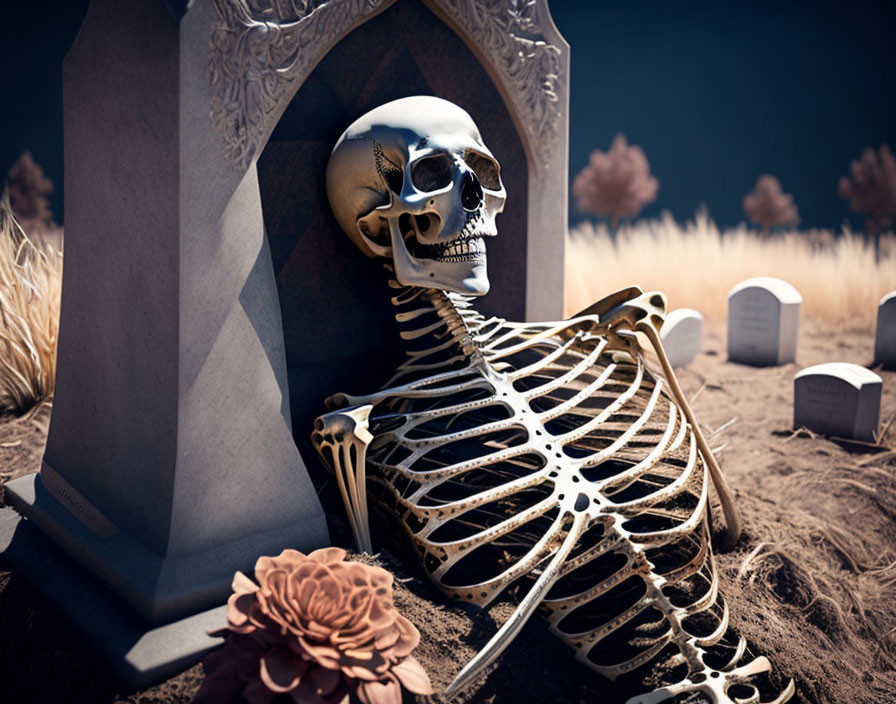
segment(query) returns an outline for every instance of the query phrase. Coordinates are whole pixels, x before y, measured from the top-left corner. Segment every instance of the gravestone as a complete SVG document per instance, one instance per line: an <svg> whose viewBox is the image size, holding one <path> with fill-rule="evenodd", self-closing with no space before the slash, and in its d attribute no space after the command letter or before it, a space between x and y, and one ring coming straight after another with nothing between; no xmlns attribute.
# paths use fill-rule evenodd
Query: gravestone
<svg viewBox="0 0 896 704"><path fill-rule="evenodd" d="M499 246L507 255L489 260L493 282L512 281L509 297L485 302L488 312L548 320L561 316L567 187L568 47L553 26L545 0L520 4L514 0L317 0L299 3L264 0L153 0L131 3L94 0L63 68L64 96L66 250L54 409L41 472L9 482L5 496L18 512L2 509L0 549L18 571L47 587L47 596L110 656L120 675L137 687L169 675L214 645L203 632L222 623L217 606L227 598L234 570L250 571L256 558L288 547L309 550L330 542L316 486L308 474L318 460L295 441L310 434L308 399L323 401L317 387L337 390L348 373L372 378L390 350L376 346L378 332L362 327L388 296L370 296L368 267L337 227L323 196L323 173L333 138L372 105L421 92L456 100L479 123L519 191L504 213L515 229ZM81 591L63 588L67 582L85 585ZM59 573L44 580L47 563ZM103 618L95 610L115 601Z"/></svg>
<svg viewBox="0 0 896 704"><path fill-rule="evenodd" d="M873 442L878 428L882 387L882 380L878 375L859 365L848 363L825 363L802 370L794 377L794 428L804 427L821 434L869 442Z"/></svg>
<svg viewBox="0 0 896 704"><path fill-rule="evenodd" d="M885 369L896 369L896 290L886 295L880 300L878 312L875 345L875 364L882 364Z"/></svg>
<svg viewBox="0 0 896 704"><path fill-rule="evenodd" d="M670 364L674 367L686 367L702 349L702 337L703 317L698 311L686 308L672 310L666 317L661 330L661 339Z"/></svg>
<svg viewBox="0 0 896 704"><path fill-rule="evenodd" d="M730 361L755 366L777 366L795 361L799 310L802 298L793 286L786 282L772 277L758 277L743 281L732 288L728 295L728 357Z"/></svg>

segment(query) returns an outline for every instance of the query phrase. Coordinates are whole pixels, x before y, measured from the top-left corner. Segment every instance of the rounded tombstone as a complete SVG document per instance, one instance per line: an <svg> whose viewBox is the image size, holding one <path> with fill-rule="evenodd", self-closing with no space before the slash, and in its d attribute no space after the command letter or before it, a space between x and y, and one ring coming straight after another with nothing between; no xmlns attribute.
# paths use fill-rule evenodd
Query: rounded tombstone
<svg viewBox="0 0 896 704"><path fill-rule="evenodd" d="M703 316L698 311L688 308L679 308L668 313L661 329L661 338L663 346L670 363L674 367L686 367L702 349L702 338Z"/></svg>
<svg viewBox="0 0 896 704"><path fill-rule="evenodd" d="M880 364L887 369L896 369L896 290L883 297L879 303L875 344L875 363Z"/></svg>
<svg viewBox="0 0 896 704"><path fill-rule="evenodd" d="M802 298L797 290L789 283L773 277L757 277L743 281L732 288L728 295L728 355L729 361L756 366L775 366L795 361L799 310Z"/></svg>
<svg viewBox="0 0 896 704"><path fill-rule="evenodd" d="M863 441L873 442L878 428L882 387L881 377L862 366L849 363L825 363L804 369L794 376L794 428L804 427L816 433Z"/></svg>

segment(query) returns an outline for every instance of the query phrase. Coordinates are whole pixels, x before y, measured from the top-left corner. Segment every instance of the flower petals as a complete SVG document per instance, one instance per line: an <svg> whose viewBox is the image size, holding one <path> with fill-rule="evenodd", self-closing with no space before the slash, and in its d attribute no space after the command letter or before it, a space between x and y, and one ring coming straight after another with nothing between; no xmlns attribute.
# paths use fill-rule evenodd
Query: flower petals
<svg viewBox="0 0 896 704"><path fill-rule="evenodd" d="M401 634L400 640L395 646L394 650L397 657L403 657L409 654L419 644L420 638L420 634L416 627L407 619L399 614L396 616L395 623Z"/></svg>
<svg viewBox="0 0 896 704"><path fill-rule="evenodd" d="M324 563L339 563L343 561L347 553L343 549L334 547L328 547L315 550L308 555L308 559Z"/></svg>
<svg viewBox="0 0 896 704"><path fill-rule="evenodd" d="M341 680L340 672L337 670L332 670L318 667L312 669L306 679L306 683L312 685L316 693L322 696L325 696L335 691Z"/></svg>
<svg viewBox="0 0 896 704"><path fill-rule="evenodd" d="M303 612L307 613L308 608L318 586L316 581L312 579L305 579L300 588L297 599L299 609Z"/></svg>
<svg viewBox="0 0 896 704"><path fill-rule="evenodd" d="M357 690L358 697L363 704L401 704L402 698L400 685L397 680L393 678L384 680L380 680L362 683Z"/></svg>
<svg viewBox="0 0 896 704"><path fill-rule="evenodd" d="M250 615L252 608L257 603L254 594L240 593L235 593L228 599L227 610L228 627L232 630L242 633L247 633L254 629L254 625L250 624Z"/></svg>
<svg viewBox="0 0 896 704"><path fill-rule="evenodd" d="M260 660L260 679L271 690L278 693L288 692L298 685L308 668L308 664L291 656L288 650L281 649L269 653Z"/></svg>
<svg viewBox="0 0 896 704"><path fill-rule="evenodd" d="M201 690L207 702L229 702L241 697L252 704L270 704L277 694L288 694L292 700L306 704L341 704L350 694L363 704L401 704L403 687L415 693L428 694L432 691L430 680L420 663L409 655L420 641L419 631L395 609L392 596L393 576L382 568L344 560L347 553L339 548L322 548L307 555L295 550L285 550L276 557L260 557L255 564L256 583L239 571L233 576L233 593L228 601L228 623L222 631L230 633L224 647L206 657L207 678Z"/></svg>
<svg viewBox="0 0 896 704"><path fill-rule="evenodd" d="M392 671L406 689L416 694L427 695L433 692L430 678L420 663L414 657L408 657L392 667Z"/></svg>
<svg viewBox="0 0 896 704"><path fill-rule="evenodd" d="M304 638L300 637L299 641L310 658L314 660L323 667L334 669L339 668L342 655L338 649L328 645L315 643Z"/></svg>
<svg viewBox="0 0 896 704"><path fill-rule="evenodd" d="M232 583L232 588L235 593L240 595L253 593L259 589L258 585L254 583L251 579L238 570L234 575Z"/></svg>
<svg viewBox="0 0 896 704"><path fill-rule="evenodd" d="M384 629L377 635L374 646L377 650L383 651L394 646L401 636L399 628L390 628Z"/></svg>

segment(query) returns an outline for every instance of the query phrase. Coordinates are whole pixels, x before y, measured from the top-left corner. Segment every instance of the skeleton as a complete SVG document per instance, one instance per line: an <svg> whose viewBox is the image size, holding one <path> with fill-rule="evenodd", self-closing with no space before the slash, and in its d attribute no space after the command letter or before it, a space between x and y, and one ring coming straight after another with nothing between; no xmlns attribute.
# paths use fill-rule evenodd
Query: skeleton
<svg viewBox="0 0 896 704"><path fill-rule="evenodd" d="M485 607L510 588L521 597L515 611L447 689L448 697L466 687L504 650L536 608L583 663L611 679L662 664L675 681L629 700L629 704L654 704L694 692L717 704L760 702L754 675L771 670L765 656L744 662L746 643L728 628L728 610L721 600L709 539L711 482L723 507L729 544L737 540L741 527L727 485L679 387L658 337L665 310L664 296L630 288L607 297L566 321L518 324L476 313L471 298L488 292L484 239L497 235L495 219L506 201L498 165L466 111L438 98L414 97L383 104L351 125L335 147L326 173L332 211L346 233L367 256L381 258L391 274L389 286L408 356L384 388L368 395L337 394L326 400L329 412L317 419L311 440L336 477L358 547L370 551L368 495L401 523L431 579L449 595ZM636 333L644 333L658 356L662 374L649 369ZM791 681L773 703L789 701L795 689Z"/></svg>

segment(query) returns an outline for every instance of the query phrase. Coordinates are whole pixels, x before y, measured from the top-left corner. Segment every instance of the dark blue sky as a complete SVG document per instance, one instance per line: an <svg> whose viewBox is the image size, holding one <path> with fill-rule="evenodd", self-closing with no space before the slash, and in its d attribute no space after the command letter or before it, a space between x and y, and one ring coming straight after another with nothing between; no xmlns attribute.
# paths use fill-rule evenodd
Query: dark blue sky
<svg viewBox="0 0 896 704"><path fill-rule="evenodd" d="M62 88L61 63L75 37L88 5L87 0L47 0L43 2L24 1L4 4L0 30L0 125L0 178L4 177L12 164L25 149L30 149L35 159L56 185L56 192L50 200L56 221L61 221L63 160L62 145Z"/></svg>
<svg viewBox="0 0 896 704"><path fill-rule="evenodd" d="M570 171L572 176L586 164L592 148L607 149L618 131L643 148L660 183L658 199L642 213L652 216L667 208L679 219L691 218L702 202L719 224L732 225L744 219L740 201L763 172L776 175L799 208L803 227L837 228L849 216L856 227L863 223L836 194L837 180L867 145L896 147L896 17L893 2L661 2L654 0L619 2L581 2L554 0L550 5L554 21L571 46L572 73ZM584 217L571 205L572 219Z"/></svg>
<svg viewBox="0 0 896 704"><path fill-rule="evenodd" d="M555 22L572 47L571 130L571 177L584 166L593 147L607 149L617 131L642 146L661 185L657 201L643 212L652 216L667 208L679 219L687 219L704 202L720 225L734 225L743 219L740 202L760 174L773 173L794 197L805 227L838 228L846 217L859 227L863 219L851 214L836 193L836 182L865 146L887 143L896 149L896 13L893 2L683 2L636 0L625 2L550 1ZM0 30L3 108L0 112L0 169L3 173L23 149L28 148L59 187L62 178L61 61L73 39L87 4L85 0L48 1L5 8ZM62 215L61 193L52 199L55 213ZM573 220L583 217L572 208Z"/></svg>

